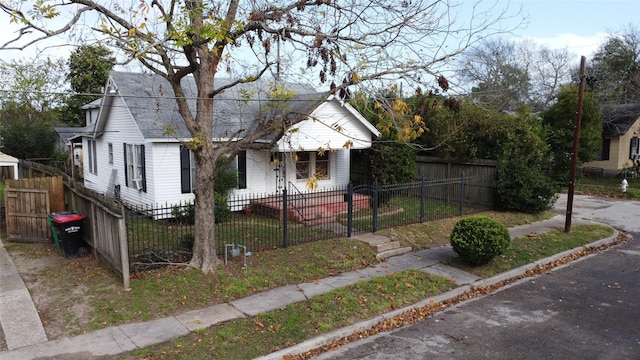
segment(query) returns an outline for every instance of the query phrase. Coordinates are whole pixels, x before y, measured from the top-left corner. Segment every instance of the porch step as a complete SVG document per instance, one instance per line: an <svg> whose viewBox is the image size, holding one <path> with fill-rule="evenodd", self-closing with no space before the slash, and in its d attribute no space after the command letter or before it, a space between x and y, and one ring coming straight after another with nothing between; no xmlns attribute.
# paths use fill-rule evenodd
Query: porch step
<svg viewBox="0 0 640 360"><path fill-rule="evenodd" d="M383 259L387 259L391 257L400 255L411 252L413 248L409 247L400 247L398 248L392 249L380 252L376 255L376 259L378 260Z"/></svg>
<svg viewBox="0 0 640 360"><path fill-rule="evenodd" d="M390 242L379 243L371 246L378 252L378 253L399 248L400 248L400 242L398 241L388 241Z"/></svg>
<svg viewBox="0 0 640 360"><path fill-rule="evenodd" d="M305 217L303 218L298 214L294 212L295 216L297 222L303 222L308 225L316 225L326 223L335 222L335 216L330 212L323 209L317 208L319 209L307 210L304 215Z"/></svg>
<svg viewBox="0 0 640 360"><path fill-rule="evenodd" d="M394 241L384 236L372 234L361 234L353 237L354 239L362 241L366 243L374 249L378 253L376 257L379 258L387 258L393 256L402 254L411 251L411 247L400 248L400 241Z"/></svg>

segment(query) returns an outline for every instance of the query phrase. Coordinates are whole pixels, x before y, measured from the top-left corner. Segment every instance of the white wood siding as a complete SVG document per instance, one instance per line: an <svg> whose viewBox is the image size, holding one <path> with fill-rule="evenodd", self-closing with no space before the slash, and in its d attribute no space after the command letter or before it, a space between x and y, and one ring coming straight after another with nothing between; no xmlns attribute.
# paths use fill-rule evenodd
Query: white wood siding
<svg viewBox="0 0 640 360"><path fill-rule="evenodd" d="M88 166L85 166L84 174L85 178L85 186L101 193L112 193L114 189L109 189L109 183L114 169L118 172L113 185L120 185L121 197L126 201L138 204L154 204L154 173L152 160L153 152L152 146L146 143L125 104L121 98L115 98L109 116L106 120L103 134L96 138L97 168L97 176L88 172ZM125 185L124 151L122 147L124 143L139 145L145 145L145 160L147 191L143 192ZM109 164L108 143L113 145L113 164ZM88 159L88 151L86 146L86 139L83 139L83 150L85 159Z"/></svg>
<svg viewBox="0 0 640 360"><path fill-rule="evenodd" d="M310 118L315 118L316 121L310 119L299 123L292 128L298 131L287 135L283 139L278 142L277 148L281 151L293 151L303 149L307 151L314 151L320 148L342 149L344 145L348 140L353 142L352 149L359 149L369 148L371 145L371 132L347 110L340 105L339 101L335 100L321 104L312 114ZM289 144L288 139L290 139L292 145ZM340 132L337 128L341 128Z"/></svg>
<svg viewBox="0 0 640 360"><path fill-rule="evenodd" d="M246 189L236 189L232 191L236 195L263 194L271 194L276 191L276 187L275 176L276 176L274 163L270 161L271 152L266 150L248 150L246 159L247 161L247 176Z"/></svg>
<svg viewBox="0 0 640 360"><path fill-rule="evenodd" d="M181 202L190 201L194 199L193 193L181 193L180 143L153 143L153 171L155 202L162 205L167 204L176 204ZM147 167L147 179L151 178Z"/></svg>

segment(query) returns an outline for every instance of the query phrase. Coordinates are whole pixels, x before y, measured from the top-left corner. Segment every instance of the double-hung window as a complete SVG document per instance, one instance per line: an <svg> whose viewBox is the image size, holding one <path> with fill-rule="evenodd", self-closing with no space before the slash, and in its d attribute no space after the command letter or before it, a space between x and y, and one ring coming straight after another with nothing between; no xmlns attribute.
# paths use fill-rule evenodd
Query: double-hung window
<svg viewBox="0 0 640 360"><path fill-rule="evenodd" d="M630 141L630 153L629 158L635 160L636 160L640 159L640 138L636 137L632 137Z"/></svg>
<svg viewBox="0 0 640 360"><path fill-rule="evenodd" d="M307 179L312 176L319 180L330 179L330 167L329 152L325 152L321 154L317 152L302 152L295 152L296 179L300 180Z"/></svg>
<svg viewBox="0 0 640 360"><path fill-rule="evenodd" d="M94 140L89 139L87 142L88 148L88 157L89 173L96 175L97 175L97 158L96 145L96 141Z"/></svg>
<svg viewBox="0 0 640 360"><path fill-rule="evenodd" d="M181 193L192 193L195 187L196 175L195 159L192 151L184 146L180 146L180 164L181 186Z"/></svg>
<svg viewBox="0 0 640 360"><path fill-rule="evenodd" d="M181 193L192 193L196 185L196 162L192 151L184 146L180 146L180 165L181 187ZM247 188L247 170L246 151L240 151L235 159L230 166L234 167L237 174L237 183L236 187L239 189L243 189Z"/></svg>
<svg viewBox="0 0 640 360"><path fill-rule="evenodd" d="M142 191L146 191L145 166L145 152L144 145L125 144L124 145L124 152L125 176L126 186L132 188Z"/></svg>

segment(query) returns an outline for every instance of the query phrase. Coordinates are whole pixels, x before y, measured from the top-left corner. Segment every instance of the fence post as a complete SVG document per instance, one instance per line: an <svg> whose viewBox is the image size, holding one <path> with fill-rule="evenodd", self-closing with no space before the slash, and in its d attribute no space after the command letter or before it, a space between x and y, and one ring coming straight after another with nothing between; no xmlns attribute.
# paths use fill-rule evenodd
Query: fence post
<svg viewBox="0 0 640 360"><path fill-rule="evenodd" d="M282 195L283 203L283 212L282 216L283 222L283 246L285 249L288 245L288 206L287 191L286 187L283 187L282 191L283 197Z"/></svg>
<svg viewBox="0 0 640 360"><path fill-rule="evenodd" d="M351 238L352 234L353 224L353 187L351 182L350 181L347 187L347 207L348 205L347 211L348 215L347 224L347 237Z"/></svg>
<svg viewBox="0 0 640 360"><path fill-rule="evenodd" d="M460 216L463 216L464 214L464 207L465 187L465 179L464 172L462 172L461 177L460 204Z"/></svg>
<svg viewBox="0 0 640 360"><path fill-rule="evenodd" d="M119 243L121 259L122 273L123 284L125 289L130 289L130 267L128 247L128 241L126 228L126 224L124 208L121 204L122 213L122 217L118 221L118 227Z"/></svg>
<svg viewBox="0 0 640 360"><path fill-rule="evenodd" d="M421 179L421 186L420 207L420 221L421 223L425 222L425 211L426 191L426 180L424 176L422 176Z"/></svg>
<svg viewBox="0 0 640 360"><path fill-rule="evenodd" d="M378 186L378 182L376 181L373 186L373 202L372 217L373 215L372 222L372 232L373 232L377 231L378 221L378 192L379 194Z"/></svg>

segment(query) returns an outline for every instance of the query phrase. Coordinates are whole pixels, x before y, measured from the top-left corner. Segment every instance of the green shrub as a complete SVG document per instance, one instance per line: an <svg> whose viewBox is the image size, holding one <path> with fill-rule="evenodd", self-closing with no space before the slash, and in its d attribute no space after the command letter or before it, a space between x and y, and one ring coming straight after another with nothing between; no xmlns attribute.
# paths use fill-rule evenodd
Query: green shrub
<svg viewBox="0 0 640 360"><path fill-rule="evenodd" d="M214 195L215 206L214 210L215 218L215 223L220 223L231 220L232 213L227 203L228 197L227 195L218 193L216 192Z"/></svg>
<svg viewBox="0 0 640 360"><path fill-rule="evenodd" d="M496 209L504 211L514 211L528 213L536 213L550 209L558 198L556 194L558 190L553 180L546 175L543 169L549 163L548 148L538 133L534 120L524 121L515 125L511 132L505 135L498 164L498 173L494 185Z"/></svg>
<svg viewBox="0 0 640 360"><path fill-rule="evenodd" d="M187 233L183 235L182 236L180 240L180 246L182 249L189 250L193 249L193 246L195 239L194 235L191 233Z"/></svg>
<svg viewBox="0 0 640 360"><path fill-rule="evenodd" d="M228 206L227 202L228 196L219 193L215 193L214 196L215 205L214 209L215 219L215 223L219 223L231 220L232 213ZM186 204L188 205L173 206L172 211L172 215L175 220L180 223L193 225L195 222L195 208L194 204Z"/></svg>
<svg viewBox="0 0 640 360"><path fill-rule="evenodd" d="M482 216L472 216L459 220L455 225L450 236L450 241L454 251L459 255L462 260L471 265L482 265L487 263L496 256L502 254L510 246L510 237L507 228L499 222L490 218Z"/></svg>
<svg viewBox="0 0 640 360"><path fill-rule="evenodd" d="M183 224L194 224L195 216L195 208L194 204L187 204L183 206L181 205L174 205L172 208L172 215L175 220L176 221Z"/></svg>

